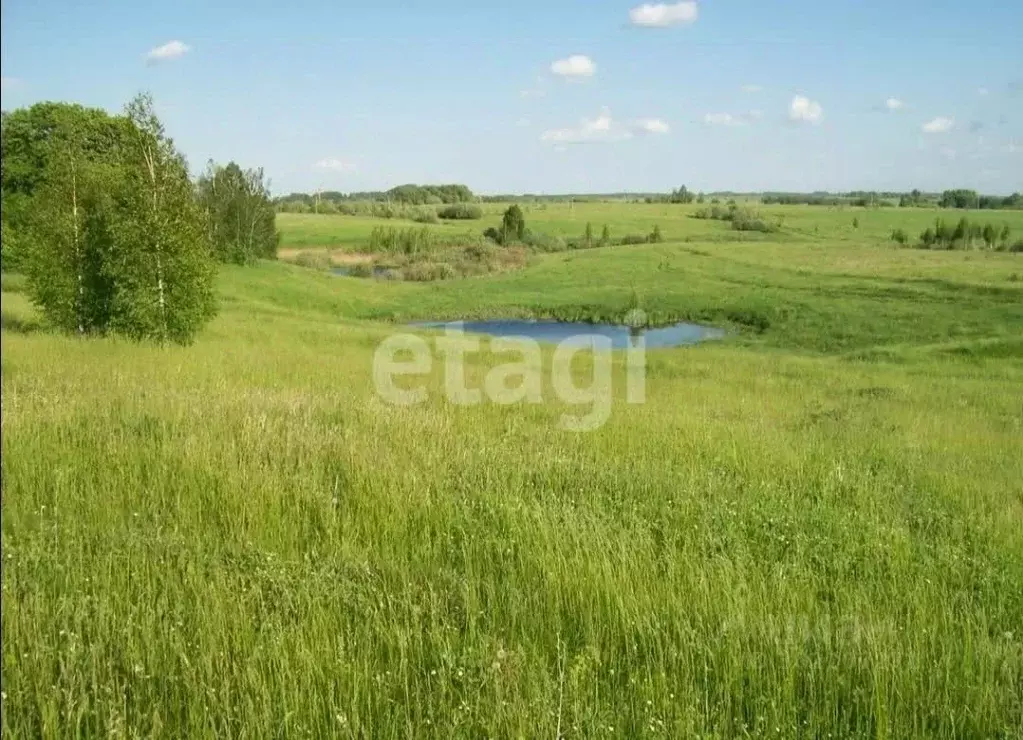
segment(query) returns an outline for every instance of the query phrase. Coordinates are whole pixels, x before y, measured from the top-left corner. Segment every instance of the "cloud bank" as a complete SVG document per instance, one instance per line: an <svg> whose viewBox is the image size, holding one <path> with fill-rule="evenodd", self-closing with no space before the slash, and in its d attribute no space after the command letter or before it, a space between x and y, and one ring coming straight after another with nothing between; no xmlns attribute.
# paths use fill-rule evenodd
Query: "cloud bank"
<svg viewBox="0 0 1023 740"><path fill-rule="evenodd" d="M581 120L578 126L552 129L543 132L540 137L541 141L562 145L568 144L604 142L613 142L631 139L638 135L663 135L670 132L670 125L660 118L645 118L626 123L614 121L608 109L604 108L595 118Z"/></svg>

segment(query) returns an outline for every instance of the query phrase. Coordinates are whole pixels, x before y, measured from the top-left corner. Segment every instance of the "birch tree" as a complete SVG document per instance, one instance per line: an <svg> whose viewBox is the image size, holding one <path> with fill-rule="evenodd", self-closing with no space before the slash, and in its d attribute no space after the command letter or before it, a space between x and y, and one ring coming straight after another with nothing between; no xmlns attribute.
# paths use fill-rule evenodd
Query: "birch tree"
<svg viewBox="0 0 1023 740"><path fill-rule="evenodd" d="M112 305L111 328L130 337L188 344L215 313L213 285L214 267L208 232L204 227L203 215L194 195L184 159L176 150L155 113L150 95L139 95L126 106L125 114L132 128L124 162L124 178L118 194L113 229L113 250L105 268L116 286Z"/></svg>
<svg viewBox="0 0 1023 740"><path fill-rule="evenodd" d="M19 263L27 274L29 293L53 326L80 334L106 330L112 287L103 269L104 256L109 244L107 218L110 203L109 194L118 174L117 151L124 129L122 123L100 111L64 104L41 104L21 115L15 114L4 145L11 166L5 169L5 212L10 198L13 213L5 213L5 230L21 244Z"/></svg>
<svg viewBox="0 0 1023 740"><path fill-rule="evenodd" d="M206 217L208 230L216 258L221 261L245 264L260 259L275 258L279 239L275 224L276 213L261 169L243 171L234 161L225 166L219 166L210 161L197 186L198 197Z"/></svg>

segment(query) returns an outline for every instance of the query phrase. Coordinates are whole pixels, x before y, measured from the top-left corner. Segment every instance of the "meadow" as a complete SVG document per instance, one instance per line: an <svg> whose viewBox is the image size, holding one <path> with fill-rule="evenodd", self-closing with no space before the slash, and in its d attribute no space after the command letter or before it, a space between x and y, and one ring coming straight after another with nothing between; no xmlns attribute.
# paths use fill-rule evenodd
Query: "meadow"
<svg viewBox="0 0 1023 740"><path fill-rule="evenodd" d="M894 227L916 234L935 220L936 210L771 206L761 210L782 227L772 234L733 232L720 222L689 218L696 205L577 203L524 206L529 226L570 237L607 223L614 235L662 228L665 243L537 254L522 268L481 277L420 283L340 277L282 262L223 268L217 280L222 312L191 347L160 347L112 338L77 340L46 329L16 276L4 276L2 381L3 733L6 737L116 735L138 737L1019 737L1023 704L1023 254L899 249L888 240ZM726 327L727 340L647 353L647 403L627 405L618 381L611 419L597 431L573 435L557 425L568 407L545 388L545 404L454 406L445 399L440 366L424 381L429 397L422 406L390 407L375 394L371 359L378 344L413 319L521 316L616 320L637 304L658 322L687 319ZM281 214L282 246L357 253L379 218ZM483 220L427 227L462 231L496 225L503 207L487 203ZM469 358L471 386L502 358L485 352ZM979 214L1010 227L1023 236L1023 212Z"/></svg>

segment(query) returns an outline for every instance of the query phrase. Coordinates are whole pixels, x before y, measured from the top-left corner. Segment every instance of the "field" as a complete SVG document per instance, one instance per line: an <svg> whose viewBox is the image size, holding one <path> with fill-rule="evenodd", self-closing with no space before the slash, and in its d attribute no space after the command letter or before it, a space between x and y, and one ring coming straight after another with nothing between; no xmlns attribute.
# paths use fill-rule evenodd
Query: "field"
<svg viewBox="0 0 1023 740"><path fill-rule="evenodd" d="M478 278L421 283L346 278L279 262L221 269L221 314L191 348L162 348L112 339L80 341L45 330L14 275L3 282L3 730L5 737L120 735L138 737L1019 737L1023 710L1023 254L897 249L887 240L893 227L917 234L939 214L932 210L775 207L762 209L783 228L774 234L733 233L725 223L688 218L696 206L586 203L527 207L530 227L577 237L588 221L617 235L661 228L666 242L536 255L526 268ZM594 433L574 434L558 428L567 407L544 386L545 404L454 406L445 400L440 363L434 363L423 406L389 407L375 393L371 366L376 346L412 319L505 316L616 319L637 304L656 320L692 319L725 326L729 338L691 348L648 351L647 403L625 404L622 357L616 360L612 417ZM379 219L282 214L283 247L358 252ZM499 221L501 206L488 204L484 220L427 228L478 231ZM1011 228L1023 237L1023 212L971 213ZM483 352L470 360L470 384L503 359Z"/></svg>

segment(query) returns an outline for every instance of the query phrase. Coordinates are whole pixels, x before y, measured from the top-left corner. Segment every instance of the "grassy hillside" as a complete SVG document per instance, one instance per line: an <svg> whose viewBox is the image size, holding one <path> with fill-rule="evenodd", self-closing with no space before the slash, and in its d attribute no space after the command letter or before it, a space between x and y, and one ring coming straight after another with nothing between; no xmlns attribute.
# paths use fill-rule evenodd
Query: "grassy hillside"
<svg viewBox="0 0 1023 740"><path fill-rule="evenodd" d="M890 228L923 229L934 211L860 211L856 230L852 211L776 207L786 231L742 240L724 224L663 215L676 206L580 204L527 211L527 219L572 234L587 220L637 232L659 222L670 243L550 254L518 272L424 285L337 277L280 263L222 270L220 315L192 348L161 348L110 339L81 341L47 332L14 277L3 282L3 734L12 737L114 734L156 736L586 737L1013 737L1023 722L1023 392L1023 254L894 250L886 242ZM373 350L406 319L489 315L618 316L635 296L653 316L698 318L730 328L725 342L648 353L647 403L626 405L619 357L612 419L598 431L575 435L558 428L565 406L545 383L543 405L454 407L444 399L440 362L426 381L427 403L397 408L380 401L372 383ZM288 231L327 222L323 244L343 243L347 217L281 217L286 242L322 238ZM485 353L470 359L471 385L502 359Z"/></svg>

